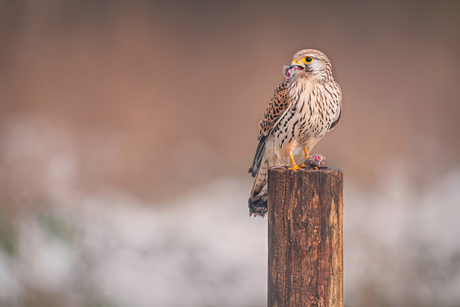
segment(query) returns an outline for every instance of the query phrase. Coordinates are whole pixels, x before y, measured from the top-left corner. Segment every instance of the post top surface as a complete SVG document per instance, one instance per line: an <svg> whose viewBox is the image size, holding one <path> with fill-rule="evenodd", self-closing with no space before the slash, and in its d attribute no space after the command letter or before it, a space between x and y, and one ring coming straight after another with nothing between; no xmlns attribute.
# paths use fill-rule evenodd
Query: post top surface
<svg viewBox="0 0 460 307"><path fill-rule="evenodd" d="M318 171L313 168L302 168L297 170L289 169L290 168L284 166L280 167L273 167L269 168L269 172L273 172L282 173L292 174L296 172L317 173L343 173L343 169L339 167L324 165L326 166L322 166L318 167Z"/></svg>

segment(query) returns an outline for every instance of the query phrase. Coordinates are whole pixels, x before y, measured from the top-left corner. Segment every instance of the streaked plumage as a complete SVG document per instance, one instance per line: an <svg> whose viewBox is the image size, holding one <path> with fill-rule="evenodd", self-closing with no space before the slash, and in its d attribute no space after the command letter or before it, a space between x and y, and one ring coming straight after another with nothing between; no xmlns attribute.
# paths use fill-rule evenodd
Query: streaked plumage
<svg viewBox="0 0 460 307"><path fill-rule="evenodd" d="M342 95L340 87L334 80L332 74L332 67L329 60L322 52L312 49L305 49L296 53L290 66L284 66L284 73L287 80L281 83L275 90L272 98L259 125L260 129L258 139L259 143L256 152L253 163L249 170L255 180L248 203L250 215L263 216L267 213L267 176L269 167L289 165L290 158L294 169L298 168L291 156L301 149L305 151L306 158L316 144L327 132L332 130L339 122L342 109Z"/></svg>

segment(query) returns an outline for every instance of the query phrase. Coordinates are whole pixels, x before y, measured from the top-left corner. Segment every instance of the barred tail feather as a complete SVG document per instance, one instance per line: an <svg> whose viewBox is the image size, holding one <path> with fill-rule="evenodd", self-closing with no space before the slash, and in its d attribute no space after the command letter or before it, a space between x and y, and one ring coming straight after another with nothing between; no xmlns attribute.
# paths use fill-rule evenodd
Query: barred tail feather
<svg viewBox="0 0 460 307"><path fill-rule="evenodd" d="M264 217L267 212L268 188L267 180L268 174L268 162L265 158L265 154L264 154L259 168L255 178L254 184L248 201L249 213L250 216L260 216Z"/></svg>

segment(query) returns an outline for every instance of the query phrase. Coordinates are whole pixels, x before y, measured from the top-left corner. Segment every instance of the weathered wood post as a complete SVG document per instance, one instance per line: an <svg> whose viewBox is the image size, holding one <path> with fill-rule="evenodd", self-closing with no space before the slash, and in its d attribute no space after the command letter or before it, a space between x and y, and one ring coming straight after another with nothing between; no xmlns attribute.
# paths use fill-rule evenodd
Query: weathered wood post
<svg viewBox="0 0 460 307"><path fill-rule="evenodd" d="M343 172L340 168L332 167L326 167L318 170L289 170L285 168L273 168L269 170L268 183L269 192L268 211L268 307L343 307Z"/></svg>

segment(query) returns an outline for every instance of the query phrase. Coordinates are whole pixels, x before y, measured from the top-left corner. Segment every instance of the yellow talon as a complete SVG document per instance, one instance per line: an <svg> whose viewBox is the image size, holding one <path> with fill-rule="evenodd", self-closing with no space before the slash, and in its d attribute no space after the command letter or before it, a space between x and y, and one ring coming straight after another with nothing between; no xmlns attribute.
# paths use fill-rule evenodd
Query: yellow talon
<svg viewBox="0 0 460 307"><path fill-rule="evenodd" d="M309 157L308 151L309 150L305 149L305 159L306 161Z"/></svg>
<svg viewBox="0 0 460 307"><path fill-rule="evenodd" d="M296 165L295 161L292 154L289 156L292 164L292 168L291 169L295 170L300 169L300 167Z"/></svg>

